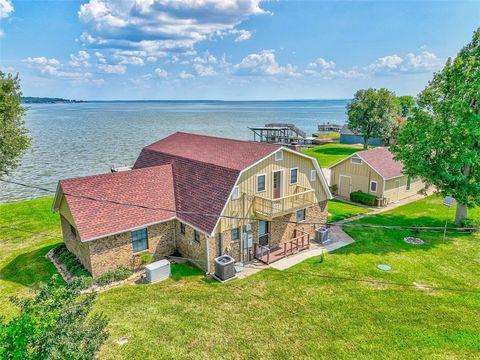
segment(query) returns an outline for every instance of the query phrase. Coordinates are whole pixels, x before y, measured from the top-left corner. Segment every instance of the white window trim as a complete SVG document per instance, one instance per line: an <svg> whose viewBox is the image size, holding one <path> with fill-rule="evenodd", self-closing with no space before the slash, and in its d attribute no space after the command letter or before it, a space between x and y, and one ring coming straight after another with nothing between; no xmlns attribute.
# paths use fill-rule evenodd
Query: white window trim
<svg viewBox="0 0 480 360"><path fill-rule="evenodd" d="M240 195L239 186L235 186L233 189L231 198L233 199L231 200L236 200L240 198Z"/></svg>
<svg viewBox="0 0 480 360"><path fill-rule="evenodd" d="M371 180L370 183L370 192L377 193L378 189L378 182L373 180ZM375 183L375 190L372 190L372 184Z"/></svg>
<svg viewBox="0 0 480 360"><path fill-rule="evenodd" d="M354 156L351 159L351 163L356 165L360 165L363 164L363 160L361 158ZM353 159L357 159L361 162L354 162Z"/></svg>
<svg viewBox="0 0 480 360"><path fill-rule="evenodd" d="M280 150L276 152L275 155L275 161L282 161L283 159L283 154L282 150Z"/></svg>
<svg viewBox="0 0 480 360"><path fill-rule="evenodd" d="M255 188L257 193L259 193L266 192L267 184L267 178L266 173L261 173L263 174L257 174L256 177L256 181ZM260 191L258 188L258 179L260 176L264 176L265 178L264 185L264 189Z"/></svg>
<svg viewBox="0 0 480 360"><path fill-rule="evenodd" d="M310 172L310 181L316 181L317 175L316 177L317 173L315 169L312 169Z"/></svg>
<svg viewBox="0 0 480 360"><path fill-rule="evenodd" d="M298 178L299 174L298 167L293 167L295 168L290 168L289 177L289 181L290 185L294 185L298 184ZM296 182L292 182L292 170L296 170L297 172L297 177Z"/></svg>

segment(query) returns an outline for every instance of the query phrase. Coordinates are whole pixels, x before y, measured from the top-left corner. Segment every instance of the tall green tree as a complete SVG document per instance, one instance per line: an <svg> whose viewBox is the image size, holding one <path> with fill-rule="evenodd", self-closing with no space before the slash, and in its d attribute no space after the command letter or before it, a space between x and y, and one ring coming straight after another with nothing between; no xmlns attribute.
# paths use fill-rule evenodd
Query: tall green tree
<svg viewBox="0 0 480 360"><path fill-rule="evenodd" d="M397 159L403 161L406 173L413 176L419 176L439 189L444 195L453 196L457 199L456 224L460 224L466 217L468 208L480 204L480 27L474 34L472 41L462 49L454 60L449 59L442 71L434 74L427 87L419 94L417 104L411 116L406 122L399 136L398 143L393 149Z"/></svg>
<svg viewBox="0 0 480 360"><path fill-rule="evenodd" d="M397 101L400 107L400 113L402 117L406 118L410 116L414 108L415 104L415 99L411 96L399 96L398 98L397 96Z"/></svg>
<svg viewBox="0 0 480 360"><path fill-rule="evenodd" d="M35 297L23 299L13 298L12 302L20 308L20 314L8 323L0 327L0 359L17 360L32 360L36 359L61 360L65 359L76 360L88 360L93 359L108 335L106 331L107 320L101 315L90 313L95 298L95 294L80 295L79 287L74 284L66 286L58 285L57 277L53 277L49 283L41 288Z"/></svg>
<svg viewBox="0 0 480 360"><path fill-rule="evenodd" d="M15 76L0 71L0 178L6 175L18 165L21 157L30 145L30 139L27 134L28 132L25 126L23 117L25 110L21 105L21 99L20 80L18 74Z"/></svg>
<svg viewBox="0 0 480 360"><path fill-rule="evenodd" d="M378 90L370 88L359 90L355 93L354 100L347 105L348 125L350 130L359 135L363 138L364 149L368 149L368 139L375 137L379 137L383 139L389 139L397 126L399 114L399 106L394 93L386 89L382 88Z"/></svg>

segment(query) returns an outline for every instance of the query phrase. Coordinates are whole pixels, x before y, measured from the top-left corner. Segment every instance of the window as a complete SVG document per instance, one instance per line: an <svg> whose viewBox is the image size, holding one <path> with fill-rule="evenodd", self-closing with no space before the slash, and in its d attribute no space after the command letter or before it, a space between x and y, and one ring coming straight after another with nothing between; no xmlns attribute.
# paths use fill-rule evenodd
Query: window
<svg viewBox="0 0 480 360"><path fill-rule="evenodd" d="M290 169L290 184L297 184L298 180L298 168L294 168Z"/></svg>
<svg viewBox="0 0 480 360"><path fill-rule="evenodd" d="M356 164L362 164L362 159L361 159L357 157L352 157L351 159L351 163Z"/></svg>
<svg viewBox="0 0 480 360"><path fill-rule="evenodd" d="M316 179L316 170L311 170L310 175L310 179L311 181L315 181Z"/></svg>
<svg viewBox="0 0 480 360"><path fill-rule="evenodd" d="M304 209L300 210L299 209L296 213L296 221L299 222L305 221L306 217L306 210Z"/></svg>
<svg viewBox="0 0 480 360"><path fill-rule="evenodd" d="M281 150L275 153L275 160L278 161L284 160L283 159L283 153Z"/></svg>
<svg viewBox="0 0 480 360"><path fill-rule="evenodd" d="M194 230L194 240L199 243L200 241L200 233L196 230Z"/></svg>
<svg viewBox="0 0 480 360"><path fill-rule="evenodd" d="M77 236L76 230L74 226L70 224L70 230L73 237L76 238Z"/></svg>
<svg viewBox="0 0 480 360"><path fill-rule="evenodd" d="M377 192L377 182L372 180L370 183L370 191L373 192Z"/></svg>
<svg viewBox="0 0 480 360"><path fill-rule="evenodd" d="M411 188L411 179L409 175L407 178L406 187L406 189L408 192Z"/></svg>
<svg viewBox="0 0 480 360"><path fill-rule="evenodd" d="M180 222L180 233L184 235L186 234L186 226L185 224Z"/></svg>
<svg viewBox="0 0 480 360"><path fill-rule="evenodd" d="M234 241L239 239L239 232L240 234L239 228L235 228L231 230L231 240Z"/></svg>
<svg viewBox="0 0 480 360"><path fill-rule="evenodd" d="M239 187L237 186L235 186L233 190L231 198L233 199L231 200L239 199L240 195L239 191Z"/></svg>
<svg viewBox="0 0 480 360"><path fill-rule="evenodd" d="M148 235L146 227L145 229L141 229L137 230L131 232L132 240L132 247L134 252L139 252L148 249Z"/></svg>
<svg viewBox="0 0 480 360"><path fill-rule="evenodd" d="M260 174L262 175L257 175L257 186L256 191L259 192L264 192L266 189L266 175L264 174Z"/></svg>

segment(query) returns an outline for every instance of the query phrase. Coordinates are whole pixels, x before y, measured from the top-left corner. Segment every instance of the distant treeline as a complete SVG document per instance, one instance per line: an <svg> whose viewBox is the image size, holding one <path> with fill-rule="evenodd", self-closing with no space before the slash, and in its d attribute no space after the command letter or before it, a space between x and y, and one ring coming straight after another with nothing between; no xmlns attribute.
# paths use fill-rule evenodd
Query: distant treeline
<svg viewBox="0 0 480 360"><path fill-rule="evenodd" d="M23 103L80 103L85 101L79 100L74 100L59 98L39 97L22 97L21 99Z"/></svg>

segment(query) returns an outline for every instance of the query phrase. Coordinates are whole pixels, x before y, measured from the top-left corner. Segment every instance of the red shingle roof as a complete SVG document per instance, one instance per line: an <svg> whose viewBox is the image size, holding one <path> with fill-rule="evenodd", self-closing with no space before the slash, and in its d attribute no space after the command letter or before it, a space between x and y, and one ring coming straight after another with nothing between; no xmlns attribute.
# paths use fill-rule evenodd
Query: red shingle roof
<svg viewBox="0 0 480 360"><path fill-rule="evenodd" d="M380 148L375 148L358 152L356 154L366 161L370 166L382 176L387 179L403 175L403 166L402 162L393 159L394 155L389 151L389 148L385 147L378 147Z"/></svg>
<svg viewBox="0 0 480 360"><path fill-rule="evenodd" d="M265 144L183 133L176 133L144 148L135 162L134 170L122 172L64 180L59 183L64 192L80 236L83 241L165 220L174 216L207 233L212 232L227 201L239 175L240 171L279 149L278 145ZM77 196L86 196L152 207L160 207L178 211L178 213L113 204L108 202L90 200Z"/></svg>
<svg viewBox="0 0 480 360"><path fill-rule="evenodd" d="M177 132L144 148L148 150L158 152L201 162L238 170L242 170L271 153L280 148L280 145L257 143L259 142L237 140L201 135Z"/></svg>
<svg viewBox="0 0 480 360"><path fill-rule="evenodd" d="M76 178L59 181L76 225L81 240L84 241L128 230L137 227L166 220L175 216L174 212L155 210L133 206L127 206L113 203L117 202L150 207L161 207L176 210L174 193L172 165L164 165L150 168Z"/></svg>

